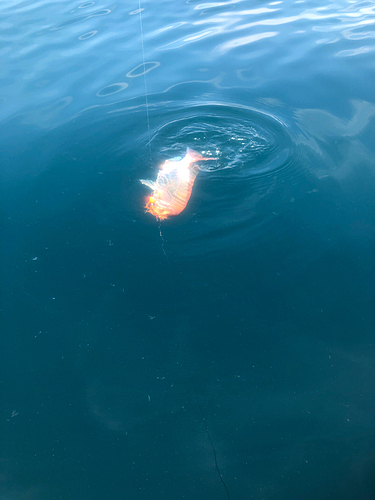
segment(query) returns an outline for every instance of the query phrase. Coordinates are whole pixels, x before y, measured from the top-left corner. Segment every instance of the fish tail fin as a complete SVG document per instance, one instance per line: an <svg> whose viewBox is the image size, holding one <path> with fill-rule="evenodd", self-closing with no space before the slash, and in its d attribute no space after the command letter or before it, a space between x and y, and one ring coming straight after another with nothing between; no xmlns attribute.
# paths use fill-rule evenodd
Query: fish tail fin
<svg viewBox="0 0 375 500"><path fill-rule="evenodd" d="M217 160L217 158L211 157L204 157L199 153L192 149L188 147L187 150L187 154L191 157L193 162L203 161L210 160Z"/></svg>

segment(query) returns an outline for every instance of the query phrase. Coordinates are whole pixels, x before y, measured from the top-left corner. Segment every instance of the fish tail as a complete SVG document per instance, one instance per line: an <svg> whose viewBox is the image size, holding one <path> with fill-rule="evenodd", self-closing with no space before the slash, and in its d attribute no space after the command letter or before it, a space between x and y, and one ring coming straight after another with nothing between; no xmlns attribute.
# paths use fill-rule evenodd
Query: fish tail
<svg viewBox="0 0 375 500"><path fill-rule="evenodd" d="M211 157L204 157L199 153L192 149L188 147L187 150L187 154L191 157L194 162L210 160L217 160L217 158Z"/></svg>

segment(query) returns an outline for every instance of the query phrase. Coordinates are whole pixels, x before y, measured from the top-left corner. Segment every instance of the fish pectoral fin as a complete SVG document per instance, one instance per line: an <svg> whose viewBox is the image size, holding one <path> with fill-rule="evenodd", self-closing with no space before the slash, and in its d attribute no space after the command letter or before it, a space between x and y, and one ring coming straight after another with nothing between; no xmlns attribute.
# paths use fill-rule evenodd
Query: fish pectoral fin
<svg viewBox="0 0 375 500"><path fill-rule="evenodd" d="M148 187L153 190L156 188L156 183L150 180L146 180L140 179L140 182Z"/></svg>

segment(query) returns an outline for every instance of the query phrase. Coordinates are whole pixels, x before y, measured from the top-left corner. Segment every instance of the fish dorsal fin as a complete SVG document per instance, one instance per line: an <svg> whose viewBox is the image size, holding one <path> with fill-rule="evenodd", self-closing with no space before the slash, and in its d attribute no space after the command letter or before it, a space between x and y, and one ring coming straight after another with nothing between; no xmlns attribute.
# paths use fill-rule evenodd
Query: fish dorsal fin
<svg viewBox="0 0 375 500"><path fill-rule="evenodd" d="M150 180L146 180L140 179L140 182L148 187L153 190L155 189L156 185L156 183Z"/></svg>

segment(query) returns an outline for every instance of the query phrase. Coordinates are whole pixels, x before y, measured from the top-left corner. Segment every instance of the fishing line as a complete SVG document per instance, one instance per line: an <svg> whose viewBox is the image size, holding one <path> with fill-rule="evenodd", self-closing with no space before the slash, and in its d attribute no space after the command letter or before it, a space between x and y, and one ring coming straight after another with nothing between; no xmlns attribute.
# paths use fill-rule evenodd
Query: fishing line
<svg viewBox="0 0 375 500"><path fill-rule="evenodd" d="M164 247L165 243L165 241L161 231L161 223L159 222L158 226L160 238L161 238L162 246L162 250L166 259L168 266L169 264L169 260L166 252Z"/></svg>
<svg viewBox="0 0 375 500"><path fill-rule="evenodd" d="M139 0L139 9L140 31L141 37L142 57L144 76L145 99L148 133L148 142L150 155L150 159L152 162L151 140L149 110L148 98L147 81L145 63L144 38L143 33L142 13L141 0ZM198 406L201 414L207 437L209 441L214 457L215 469L226 492L228 500L231 500L229 492L222 475L218 463L216 450L212 440L198 395L196 390L190 379L197 401ZM165 248L165 241L161 229L161 223L159 222L158 226L162 249L168 265L168 271L172 290L173 288L173 282L170 273L170 263Z"/></svg>
<svg viewBox="0 0 375 500"><path fill-rule="evenodd" d="M201 414L206 433L213 453L215 466L215 471L216 471L225 490L228 498L228 500L231 500L230 494L223 477L218 464L217 457L217 453L209 431L204 413L199 400L198 394L193 383L190 378L190 381L197 400L197 404Z"/></svg>
<svg viewBox="0 0 375 500"><path fill-rule="evenodd" d="M148 96L147 81L145 62L144 39L143 30L142 13L141 0L139 0L139 12L140 28L141 40L142 54L142 58L144 77L145 98L146 112L147 119L148 137L148 144L149 148L150 160L152 163L151 139L150 125ZM161 231L161 224L159 223L158 227L161 240L162 248L163 253L166 259L168 266L169 264L169 260L167 254L165 250L165 241Z"/></svg>
<svg viewBox="0 0 375 500"><path fill-rule="evenodd" d="M148 135L148 141L150 156L150 160L152 160L151 147L150 121L149 118L149 109L148 98L147 81L145 63L144 39L143 32L142 13L141 0L139 0L139 9L140 31L141 37L142 57L143 65L144 79L145 95L146 113L147 117Z"/></svg>
<svg viewBox="0 0 375 500"><path fill-rule="evenodd" d="M192 381L189 375L188 379L193 389L193 391L196 397L198 407L201 414L202 419L207 437L211 447L213 454L214 459L215 469L225 490L228 500L231 500L230 494L225 482L218 464L217 455L216 449L210 434L206 420L199 398L198 394ZM166 259L169 278L170 282L171 290L172 293L174 288L171 273L169 259L164 247L165 241L161 231L161 224L159 221L158 227L161 240L162 244L162 250Z"/></svg>

